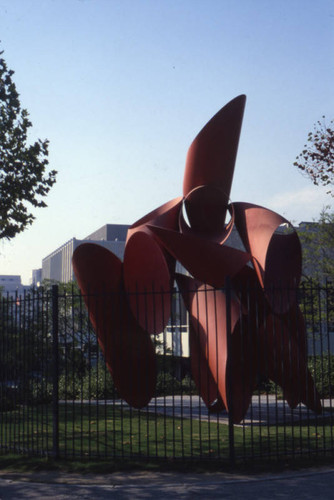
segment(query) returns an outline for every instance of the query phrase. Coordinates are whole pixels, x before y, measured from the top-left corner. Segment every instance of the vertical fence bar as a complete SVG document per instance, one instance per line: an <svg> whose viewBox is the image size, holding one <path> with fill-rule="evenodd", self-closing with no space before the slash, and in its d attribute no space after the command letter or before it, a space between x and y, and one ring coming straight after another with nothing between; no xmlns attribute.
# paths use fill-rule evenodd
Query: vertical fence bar
<svg viewBox="0 0 334 500"><path fill-rule="evenodd" d="M58 285L53 285L52 288L52 353L53 379L52 402L53 430L53 446L52 451L55 458L59 458L59 393L58 389L59 375L59 360L58 337L59 323L58 325L59 313L59 290Z"/></svg>
<svg viewBox="0 0 334 500"><path fill-rule="evenodd" d="M333 323L330 323L332 314L333 308L331 308L331 303L330 299L333 294L333 285L329 289L329 282L326 278L326 300L325 304L326 310L326 324L327 340L326 344L328 356L327 357L327 363L328 383L327 396L329 399L329 408L326 410L330 412L330 423L331 421L330 430L330 444L329 449L333 449L333 410L332 401L333 391L331 371L332 367L334 366L333 361L333 345L332 340L330 337L331 331L330 325Z"/></svg>
<svg viewBox="0 0 334 500"><path fill-rule="evenodd" d="M226 376L227 374L227 386L228 414L229 440L229 460L231 465L234 465L235 459L234 435L233 412L233 394L231 382L232 378L232 371L233 359L231 331L231 289L230 278L226 277L225 283L226 305L226 327L227 349L228 356L227 357Z"/></svg>

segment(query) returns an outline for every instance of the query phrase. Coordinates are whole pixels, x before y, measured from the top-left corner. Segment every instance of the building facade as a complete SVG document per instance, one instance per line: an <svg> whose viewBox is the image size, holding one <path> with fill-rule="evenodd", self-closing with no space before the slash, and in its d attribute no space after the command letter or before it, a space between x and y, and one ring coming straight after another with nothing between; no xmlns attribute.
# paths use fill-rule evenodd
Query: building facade
<svg viewBox="0 0 334 500"><path fill-rule="evenodd" d="M65 243L43 259L42 264L41 281L48 280L66 283L73 281L75 279L73 271L72 258L74 250L80 245L84 243L93 243L104 247L110 250L118 257L122 260L124 255L124 251L127 231L129 226L121 224L106 224L85 238L81 240L73 238Z"/></svg>
<svg viewBox="0 0 334 500"><path fill-rule="evenodd" d="M30 287L22 284L20 275L0 275L0 292L14 298L15 294L19 295L23 294L25 290L29 290Z"/></svg>

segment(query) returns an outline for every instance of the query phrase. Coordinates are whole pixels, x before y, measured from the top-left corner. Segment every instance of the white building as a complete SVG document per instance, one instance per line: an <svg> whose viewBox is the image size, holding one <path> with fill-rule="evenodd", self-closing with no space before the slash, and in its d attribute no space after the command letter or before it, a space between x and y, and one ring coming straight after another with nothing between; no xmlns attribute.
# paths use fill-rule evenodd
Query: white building
<svg viewBox="0 0 334 500"><path fill-rule="evenodd" d="M74 250L82 243L94 243L102 246L110 250L121 259L123 259L127 231L129 226L121 224L107 224L102 227L82 240L73 238L65 243L42 260L42 280L49 280L67 283L75 280L72 265L72 258Z"/></svg>
<svg viewBox="0 0 334 500"><path fill-rule="evenodd" d="M24 291L30 289L30 287L22 284L20 275L0 275L0 292L3 294L7 294L12 297L14 297L16 293L19 295L24 293Z"/></svg>

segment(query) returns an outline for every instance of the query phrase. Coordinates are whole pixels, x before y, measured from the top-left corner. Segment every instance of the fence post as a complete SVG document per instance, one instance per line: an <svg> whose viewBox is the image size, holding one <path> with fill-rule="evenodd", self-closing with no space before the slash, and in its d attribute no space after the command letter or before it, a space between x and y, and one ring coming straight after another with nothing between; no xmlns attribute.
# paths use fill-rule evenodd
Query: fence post
<svg viewBox="0 0 334 500"><path fill-rule="evenodd" d="M58 285L53 285L52 288L52 382L53 386L52 393L52 417L53 424L52 447L52 453L55 458L59 458L59 393L58 389L59 375L59 361L58 338L58 331L59 305L58 301L59 295L59 290Z"/></svg>
<svg viewBox="0 0 334 500"><path fill-rule="evenodd" d="M226 321L227 357L226 376L227 386L226 386L228 406L228 416L229 438L229 460L231 465L234 465L235 460L234 437L233 410L233 393L231 385L232 375L232 369L233 357L231 331L231 288L230 279L228 275L225 280L226 313Z"/></svg>

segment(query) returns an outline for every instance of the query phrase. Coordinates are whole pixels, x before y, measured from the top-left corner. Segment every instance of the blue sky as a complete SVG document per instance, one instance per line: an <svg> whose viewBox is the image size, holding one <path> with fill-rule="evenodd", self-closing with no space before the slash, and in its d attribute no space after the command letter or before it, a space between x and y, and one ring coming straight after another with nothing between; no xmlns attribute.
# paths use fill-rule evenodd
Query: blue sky
<svg viewBox="0 0 334 500"><path fill-rule="evenodd" d="M330 121L334 116L334 4L333 0L127 0L0 0L0 39L7 65L15 71L14 79L21 97L22 106L28 109L33 126L30 139L50 139L50 168L58 170L58 179L47 199L48 208L35 210L36 220L30 228L10 242L0 243L0 274L21 274L24 283L29 283L32 269L41 267L42 258L73 237L81 239L106 223L131 223L159 205L181 194L185 157L190 143L207 121L229 100L242 93L248 95L231 195L232 201L248 201L273 209L295 223L316 218L324 205L332 204L322 188L314 186L292 166L314 124L324 114Z"/></svg>

